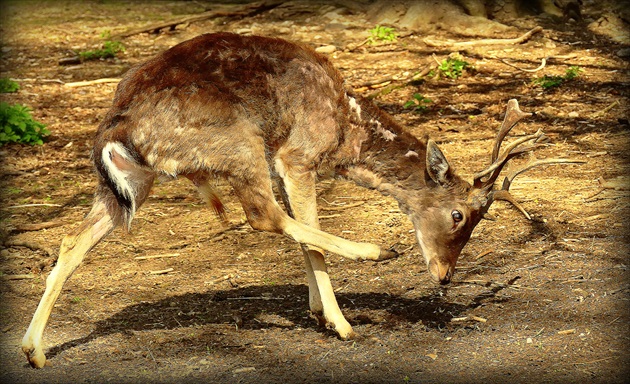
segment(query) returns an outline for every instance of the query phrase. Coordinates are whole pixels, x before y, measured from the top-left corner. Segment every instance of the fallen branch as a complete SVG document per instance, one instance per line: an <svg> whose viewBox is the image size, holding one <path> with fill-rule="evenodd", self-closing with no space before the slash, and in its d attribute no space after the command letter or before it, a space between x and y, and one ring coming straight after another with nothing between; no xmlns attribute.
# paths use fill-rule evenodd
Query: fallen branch
<svg viewBox="0 0 630 384"><path fill-rule="evenodd" d="M19 274L15 275L3 275L0 277L4 280L17 280L30 279L34 279L35 277L35 275L31 274Z"/></svg>
<svg viewBox="0 0 630 384"><path fill-rule="evenodd" d="M456 49L474 46L495 45L515 45L520 44L529 39L535 34L544 30L539 26L517 38L509 39L485 39L473 41L458 42L433 40L429 38L423 39L424 43L431 47L450 48L454 48Z"/></svg>
<svg viewBox="0 0 630 384"><path fill-rule="evenodd" d="M121 78L100 78L102 79L97 79L93 80L76 82L68 83L65 84L66 87L81 87L105 83L116 83L120 82Z"/></svg>
<svg viewBox="0 0 630 384"><path fill-rule="evenodd" d="M19 232L34 231L39 231L39 230L52 228L62 226L66 223L62 222L56 221L52 221L50 222L46 222L31 224L27 224L17 225L14 230L15 231Z"/></svg>
<svg viewBox="0 0 630 384"><path fill-rule="evenodd" d="M230 10L226 9L217 9L205 12L194 16L184 17L169 21L151 25L116 34L111 37L113 39L130 37L130 36L143 33L157 33L161 30L167 28L173 31L177 25L202 21L208 19L220 17L249 17L274 8L282 3L281 1L275 1L263 1L245 5L239 8Z"/></svg>
<svg viewBox="0 0 630 384"><path fill-rule="evenodd" d="M613 108L616 106L619 106L620 104L618 100L616 100L603 109L599 111L595 112L591 115L591 118L594 118L602 116L608 112Z"/></svg>
<svg viewBox="0 0 630 384"><path fill-rule="evenodd" d="M19 240L14 239L12 240L7 240L3 245L7 247L16 246L20 246L28 248L32 250L40 250L45 252L49 256L53 255L54 251L50 248L33 241Z"/></svg>
<svg viewBox="0 0 630 384"><path fill-rule="evenodd" d="M373 99L379 96L388 94L394 90L405 86L416 81L418 81L423 77L430 73L433 69L437 68L438 65L431 63L429 63L422 71L412 76L398 80L392 79L393 84L388 85L366 96L369 99Z"/></svg>

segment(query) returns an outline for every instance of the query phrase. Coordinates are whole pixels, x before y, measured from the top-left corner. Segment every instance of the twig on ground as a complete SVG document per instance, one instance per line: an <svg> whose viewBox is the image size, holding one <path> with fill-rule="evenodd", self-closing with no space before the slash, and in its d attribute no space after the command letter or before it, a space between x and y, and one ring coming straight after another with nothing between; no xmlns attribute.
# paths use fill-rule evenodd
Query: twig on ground
<svg viewBox="0 0 630 384"><path fill-rule="evenodd" d="M16 275L3 275L0 277L4 280L19 280L30 279L34 279L36 276L32 274L18 274Z"/></svg>
<svg viewBox="0 0 630 384"><path fill-rule="evenodd" d="M285 300L285 298L277 297L271 297L261 296L259 297L228 297L227 300Z"/></svg>
<svg viewBox="0 0 630 384"><path fill-rule="evenodd" d="M396 89L401 88L411 83L419 80L425 76L429 73L435 68L437 68L437 64L429 63L422 71L412 76L403 79L395 80L391 80L393 84L390 84L366 96L369 99L373 99L381 95L385 95L391 92Z"/></svg>
<svg viewBox="0 0 630 384"><path fill-rule="evenodd" d="M338 214L332 214L330 215L320 215L317 217L321 220L322 219L329 219L339 217L342 215Z"/></svg>
<svg viewBox="0 0 630 384"><path fill-rule="evenodd" d="M477 255L474 259L476 261L495 251L493 249L489 249Z"/></svg>
<svg viewBox="0 0 630 384"><path fill-rule="evenodd" d="M616 100L603 109L599 111L595 112L591 115L591 118L594 118L599 117L604 115L616 106L620 105L619 101L617 100Z"/></svg>
<svg viewBox="0 0 630 384"><path fill-rule="evenodd" d="M480 317L472 315L467 316L454 318L453 318L449 321L454 322L461 322L465 321L472 320L485 323L486 321L487 323L487 319Z"/></svg>
<svg viewBox="0 0 630 384"><path fill-rule="evenodd" d="M249 4L233 9L217 9L209 11L193 16L185 17L139 28L116 34L111 36L112 39L124 38L143 33L157 33L161 30L167 28L173 31L177 25L191 23L213 18L224 17L249 17L274 8L281 4L282 1L267 0Z"/></svg>
<svg viewBox="0 0 630 384"><path fill-rule="evenodd" d="M180 255L180 253L172 253L168 254L153 255L147 256L140 256L133 258L136 260L145 260L152 259L163 258L176 257Z"/></svg>
<svg viewBox="0 0 630 384"><path fill-rule="evenodd" d="M440 41L427 38L423 39L424 43L431 47L450 48L454 48L456 49L474 46L493 45L516 45L528 40L535 34L540 32L544 29L539 26L517 38L509 39L484 39L472 41L457 42L449 41Z"/></svg>
<svg viewBox="0 0 630 384"><path fill-rule="evenodd" d="M208 284L213 285L223 281L229 280L233 278L234 277L233 274L228 274L210 281L205 282L205 284Z"/></svg>
<svg viewBox="0 0 630 384"><path fill-rule="evenodd" d="M60 204L40 203L34 203L32 204L27 204L11 206L7 207L7 209L27 208L32 207L62 207L62 205Z"/></svg>
<svg viewBox="0 0 630 384"><path fill-rule="evenodd" d="M536 72L543 69L545 67L547 60L547 58L543 58L541 61L541 65L534 69L531 69L521 68L508 62L507 60L501 58L501 62L509 66L519 70L522 71L531 73Z"/></svg>
<svg viewBox="0 0 630 384"><path fill-rule="evenodd" d="M46 222L31 224L25 224L17 225L14 230L18 232L35 231L39 231L39 230L52 228L62 226L66 223L58 221L49 221L51 222Z"/></svg>
<svg viewBox="0 0 630 384"><path fill-rule="evenodd" d="M175 269L171 268L169 268L162 270L150 271L148 272L152 275L157 275L166 274L173 271Z"/></svg>
<svg viewBox="0 0 630 384"><path fill-rule="evenodd" d="M100 79L91 80L87 81L83 81L67 83L64 85L67 87L81 87L93 85L97 84L110 83L117 83L121 81L121 79L119 78L102 78Z"/></svg>
<svg viewBox="0 0 630 384"><path fill-rule="evenodd" d="M612 181L607 181L602 177L601 176L598 180L599 185L600 183L600 188L598 191L584 199L586 201L593 199L594 197L598 195L602 192L608 189L617 190L626 190L629 188L628 187L621 184L621 182L617 183Z"/></svg>

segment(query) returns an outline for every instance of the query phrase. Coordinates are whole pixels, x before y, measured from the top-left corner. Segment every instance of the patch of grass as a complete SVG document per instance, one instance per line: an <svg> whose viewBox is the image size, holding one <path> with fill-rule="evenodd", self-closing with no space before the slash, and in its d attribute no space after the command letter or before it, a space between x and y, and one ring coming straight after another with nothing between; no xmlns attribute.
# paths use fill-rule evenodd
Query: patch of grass
<svg viewBox="0 0 630 384"><path fill-rule="evenodd" d="M394 28L381 26L382 25L378 25L372 29L368 30L370 36L367 41L372 44L378 41L392 42L397 40L397 33Z"/></svg>
<svg viewBox="0 0 630 384"><path fill-rule="evenodd" d="M412 97L412 99L408 101L403 104L403 108L408 109L412 109L412 111L417 113L421 113L425 112L432 100L416 92Z"/></svg>
<svg viewBox="0 0 630 384"><path fill-rule="evenodd" d="M22 189L15 187L7 187L5 190L6 193L9 194L20 194L23 192Z"/></svg>
<svg viewBox="0 0 630 384"><path fill-rule="evenodd" d="M30 113L30 109L19 104L11 105L2 101L0 104L0 146L10 142L34 145L42 145L44 138L50 134L45 125L33 119Z"/></svg>
<svg viewBox="0 0 630 384"><path fill-rule="evenodd" d="M0 78L0 93L10 93L17 92L20 88L18 83L9 79L10 78Z"/></svg>
<svg viewBox="0 0 630 384"><path fill-rule="evenodd" d="M570 66L566 71L564 76L556 76L545 75L542 77L534 79L533 83L540 86L545 90L557 87L568 81L572 80L578 77L582 69L577 66Z"/></svg>
<svg viewBox="0 0 630 384"><path fill-rule="evenodd" d="M81 61L86 61L103 59L112 58L116 57L119 52L125 52L125 47L120 41L110 40L110 35L109 31L106 31L101 34L101 38L105 40L103 44L101 49L84 51L78 52Z"/></svg>
<svg viewBox="0 0 630 384"><path fill-rule="evenodd" d="M459 55L454 55L446 59L441 62L438 68L440 74L452 79L456 79L462 76L463 71L467 68L471 67L470 63L466 61Z"/></svg>

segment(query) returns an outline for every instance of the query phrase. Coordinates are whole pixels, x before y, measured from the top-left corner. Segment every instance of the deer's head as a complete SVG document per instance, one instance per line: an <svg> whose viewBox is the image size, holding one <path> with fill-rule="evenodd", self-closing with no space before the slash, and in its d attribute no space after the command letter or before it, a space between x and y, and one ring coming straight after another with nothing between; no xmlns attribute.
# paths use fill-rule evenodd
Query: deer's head
<svg viewBox="0 0 630 384"><path fill-rule="evenodd" d="M428 188L426 193L407 197L406 204L401 205L413 222L418 241L432 279L442 284L449 283L454 273L457 260L477 224L483 219L493 219L488 210L494 201L503 200L511 203L530 219L529 213L509 194L509 188L513 179L522 172L539 165L581 162L567 159L548 159L528 162L525 166L514 171L506 176L500 188L495 188L495 183L503 168L510 159L530 151L544 144L546 138L540 130L533 134L521 137L508 145L500 155L501 144L511 129L523 118L531 115L520 110L517 101L513 99L508 102L507 112L496 139L492 153L490 166L475 175L472 185L456 175L443 153L433 141L429 140L427 144L425 177Z"/></svg>

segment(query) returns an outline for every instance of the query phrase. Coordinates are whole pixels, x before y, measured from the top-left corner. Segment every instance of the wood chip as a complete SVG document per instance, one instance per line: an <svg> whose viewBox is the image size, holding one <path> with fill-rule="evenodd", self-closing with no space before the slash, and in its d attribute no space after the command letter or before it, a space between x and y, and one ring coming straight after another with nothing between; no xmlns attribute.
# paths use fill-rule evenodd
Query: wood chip
<svg viewBox="0 0 630 384"><path fill-rule="evenodd" d="M171 268L169 268L162 270L150 271L149 273L152 275L157 275L166 274L173 271L175 269Z"/></svg>
<svg viewBox="0 0 630 384"><path fill-rule="evenodd" d="M483 252L476 256L474 259L476 261L486 256L494 251L495 250L491 249Z"/></svg>
<svg viewBox="0 0 630 384"><path fill-rule="evenodd" d="M232 274L228 274L213 280L205 282L205 284L209 284L211 285L216 284L220 282L228 280L234 277Z"/></svg>
<svg viewBox="0 0 630 384"><path fill-rule="evenodd" d="M576 329L569 329L565 330L559 331L556 333L560 335L565 335L572 334L576 333Z"/></svg>
<svg viewBox="0 0 630 384"><path fill-rule="evenodd" d="M251 372L255 371L257 369L254 367L242 367L244 368L240 368L233 370L233 374L237 374Z"/></svg>

